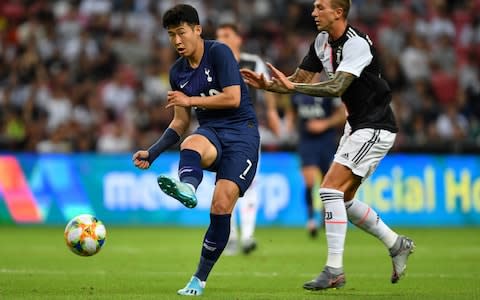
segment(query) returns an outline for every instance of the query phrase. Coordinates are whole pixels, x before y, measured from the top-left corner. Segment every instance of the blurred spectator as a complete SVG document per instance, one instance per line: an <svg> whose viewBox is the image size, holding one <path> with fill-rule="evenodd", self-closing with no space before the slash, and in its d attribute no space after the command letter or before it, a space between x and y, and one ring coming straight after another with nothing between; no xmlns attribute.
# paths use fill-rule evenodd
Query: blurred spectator
<svg viewBox="0 0 480 300"><path fill-rule="evenodd" d="M72 151L72 146L70 142L68 137L69 133L69 129L66 123L64 123L53 130L49 137L39 142L36 147L36 152L47 153L66 153Z"/></svg>
<svg viewBox="0 0 480 300"><path fill-rule="evenodd" d="M104 127L103 130L98 139L97 146L97 151L101 153L112 153L127 152L132 151L133 141L130 134L124 129L126 129L120 119L116 119L111 122Z"/></svg>
<svg viewBox="0 0 480 300"><path fill-rule="evenodd" d="M416 34L411 32L407 39L407 43L406 48L402 52L399 57L400 62L403 71L409 81L413 82L417 80L426 80L430 77L429 56L428 46L426 43L426 41Z"/></svg>
<svg viewBox="0 0 480 300"><path fill-rule="evenodd" d="M113 78L106 83L101 90L101 95L103 103L106 108L110 108L114 110L117 115L121 116L133 102L135 98L135 92L133 86L134 84L127 68L119 68L114 74Z"/></svg>
<svg viewBox="0 0 480 300"><path fill-rule="evenodd" d="M54 152L91 151L118 152L148 146L163 132L171 120L173 111L164 107L169 84L169 68L177 58L168 43L168 36L161 25L161 15L178 0L133 0L129 1L91 0L55 0L49 1L5 0L0 2L0 145L3 150ZM480 150L480 79L478 58L480 54L480 1L422 0L352 0L350 22L367 32L381 55L384 75L394 92L392 105L397 113L400 130L395 149L399 151L419 150L438 144L440 151ZM245 50L260 55L287 73L292 73L308 49L311 38L317 34L311 14L313 0L248 0L244 1L188 0L200 12L205 37L211 37L211 30L223 22L237 23L246 40ZM292 135L288 104L290 100L287 95L277 106L283 117L283 134L280 138L264 135L261 144L268 149L295 149L296 137ZM460 147L453 148L446 141L452 140Z"/></svg>
<svg viewBox="0 0 480 300"><path fill-rule="evenodd" d="M459 112L457 107L453 102L445 106L445 111L440 114L438 118L436 123L436 127L437 133L440 138L445 141L459 141L465 138L467 134L468 130L468 122L466 118Z"/></svg>

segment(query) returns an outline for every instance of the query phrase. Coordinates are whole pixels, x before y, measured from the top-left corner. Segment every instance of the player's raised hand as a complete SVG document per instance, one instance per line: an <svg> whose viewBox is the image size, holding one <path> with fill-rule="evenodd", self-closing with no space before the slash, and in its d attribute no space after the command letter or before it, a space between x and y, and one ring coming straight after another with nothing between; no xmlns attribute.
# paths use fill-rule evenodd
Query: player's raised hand
<svg viewBox="0 0 480 300"><path fill-rule="evenodd" d="M267 66L270 70L272 77L273 82L280 87L286 89L290 91L294 91L294 84L287 78L285 74L276 68L271 64L267 62Z"/></svg>
<svg viewBox="0 0 480 300"><path fill-rule="evenodd" d="M167 94L167 99L168 105L167 103L166 108L172 107L173 106L190 107L191 105L191 101L190 97L179 91L168 91Z"/></svg>
<svg viewBox="0 0 480 300"><path fill-rule="evenodd" d="M272 84L272 82L266 79L262 72L259 74L250 70L245 68L240 70L240 72L246 83L255 88L260 89L268 89Z"/></svg>
<svg viewBox="0 0 480 300"><path fill-rule="evenodd" d="M133 162L135 166L141 169L147 169L150 167L150 163L148 162L149 152L145 150L140 150L133 154L132 159Z"/></svg>

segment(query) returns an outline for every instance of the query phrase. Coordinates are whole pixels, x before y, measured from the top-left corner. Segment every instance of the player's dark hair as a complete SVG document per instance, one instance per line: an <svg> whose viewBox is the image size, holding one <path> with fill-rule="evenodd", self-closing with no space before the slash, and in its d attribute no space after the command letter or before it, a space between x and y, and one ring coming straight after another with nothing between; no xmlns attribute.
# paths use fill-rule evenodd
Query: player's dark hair
<svg viewBox="0 0 480 300"><path fill-rule="evenodd" d="M239 29L237 25L233 23L223 23L218 26L218 29L230 29L236 33L238 35L240 35Z"/></svg>
<svg viewBox="0 0 480 300"><path fill-rule="evenodd" d="M172 26L176 27L182 25L180 24L186 23L192 26L200 24L198 14L195 8L190 5L184 4L178 4L165 12L163 16L163 28L167 29Z"/></svg>
<svg viewBox="0 0 480 300"><path fill-rule="evenodd" d="M347 18L351 4L351 0L331 0L331 7L335 9L336 8L342 8L343 10L343 15L346 19Z"/></svg>

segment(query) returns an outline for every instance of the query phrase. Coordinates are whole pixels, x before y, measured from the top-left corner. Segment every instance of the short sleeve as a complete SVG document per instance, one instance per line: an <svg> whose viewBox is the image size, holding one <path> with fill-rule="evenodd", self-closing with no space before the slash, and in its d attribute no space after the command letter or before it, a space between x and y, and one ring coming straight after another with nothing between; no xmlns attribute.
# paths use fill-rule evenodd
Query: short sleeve
<svg viewBox="0 0 480 300"><path fill-rule="evenodd" d="M231 50L225 44L218 43L211 47L209 55L212 65L215 69L215 74L217 74L217 79L219 84L222 89L226 87L236 85L240 85L241 79L238 63L235 58Z"/></svg>
<svg viewBox="0 0 480 300"><path fill-rule="evenodd" d="M299 66L299 68L307 71L320 73L323 69L323 66L316 52L315 47L315 40L310 46L309 51L305 57L303 58L302 62Z"/></svg>
<svg viewBox="0 0 480 300"><path fill-rule="evenodd" d="M342 56L342 60L340 64L336 70L336 72L341 71L349 73L359 77L365 67L369 65L372 61L373 57L370 46L366 40L358 36L350 38L344 45Z"/></svg>

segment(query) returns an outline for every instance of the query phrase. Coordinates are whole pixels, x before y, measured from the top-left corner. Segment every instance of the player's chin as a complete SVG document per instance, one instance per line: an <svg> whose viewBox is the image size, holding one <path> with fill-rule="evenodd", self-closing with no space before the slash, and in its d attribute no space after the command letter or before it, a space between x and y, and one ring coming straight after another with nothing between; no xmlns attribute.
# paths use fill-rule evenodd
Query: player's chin
<svg viewBox="0 0 480 300"><path fill-rule="evenodd" d="M181 56L186 56L187 51L186 50L185 48L180 48L182 49L177 49L177 53Z"/></svg>

